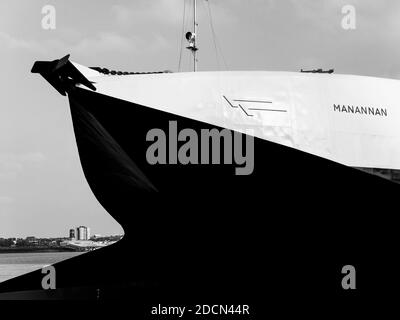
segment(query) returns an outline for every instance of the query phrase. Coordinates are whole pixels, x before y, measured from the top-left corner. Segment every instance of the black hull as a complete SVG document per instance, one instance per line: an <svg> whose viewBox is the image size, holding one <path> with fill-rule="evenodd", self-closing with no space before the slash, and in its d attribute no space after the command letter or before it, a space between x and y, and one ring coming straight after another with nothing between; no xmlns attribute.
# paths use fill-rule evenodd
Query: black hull
<svg viewBox="0 0 400 320"><path fill-rule="evenodd" d="M303 152L256 138L254 142L255 157L253 174L246 176L236 176L234 172L236 165L149 165L146 160L146 133L153 128L168 130L168 121L177 121L179 128L212 129L210 125L113 98L83 89L75 89L69 93L71 111L79 154L85 176L98 201L124 227L125 237L115 245L57 264L57 284L63 298L83 298L96 299L100 287L100 299L136 299L138 308L165 301L184 303L252 303L260 314L266 302L277 306L288 301L295 304L307 300L330 305L330 297L345 299L374 298L376 292L385 293L390 286L380 280L379 269L383 264L388 272L395 268L395 257L387 253L392 250L394 234L382 230L389 230L394 216L392 206L398 192L398 185L382 179ZM40 271L23 276L0 285L0 291L40 290ZM341 286L341 267L352 263L359 271L360 286L356 293L344 292ZM391 278L393 284L399 278ZM38 297L44 293L32 293ZM268 294L274 295L266 301Z"/></svg>

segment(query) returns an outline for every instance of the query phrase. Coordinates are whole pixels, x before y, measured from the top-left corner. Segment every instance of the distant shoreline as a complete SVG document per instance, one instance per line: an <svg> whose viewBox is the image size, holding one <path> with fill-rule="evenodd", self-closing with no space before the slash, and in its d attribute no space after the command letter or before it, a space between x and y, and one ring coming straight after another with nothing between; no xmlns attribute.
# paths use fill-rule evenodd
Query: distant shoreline
<svg viewBox="0 0 400 320"><path fill-rule="evenodd" d="M19 247L9 248L5 247L7 248L0 248L0 254L5 253L34 253L59 252L77 252L79 251L69 248L64 248L56 247L58 248L40 247Z"/></svg>

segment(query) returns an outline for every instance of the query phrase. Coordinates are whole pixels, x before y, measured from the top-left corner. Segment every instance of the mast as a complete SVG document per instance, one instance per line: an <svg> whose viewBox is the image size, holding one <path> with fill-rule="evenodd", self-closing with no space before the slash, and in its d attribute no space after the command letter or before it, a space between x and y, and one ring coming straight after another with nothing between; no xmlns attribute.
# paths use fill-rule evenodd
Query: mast
<svg viewBox="0 0 400 320"><path fill-rule="evenodd" d="M197 70L197 60L196 53L198 49L196 45L197 29L198 25L197 20L197 0L193 0L193 32L187 32L185 37L189 44L186 48L192 52L193 56L193 71L196 72Z"/></svg>
<svg viewBox="0 0 400 320"><path fill-rule="evenodd" d="M194 36L194 47L196 50L193 51L194 63L194 72L198 71L197 70L197 64L196 53L197 49L196 44L197 30L197 0L194 0Z"/></svg>

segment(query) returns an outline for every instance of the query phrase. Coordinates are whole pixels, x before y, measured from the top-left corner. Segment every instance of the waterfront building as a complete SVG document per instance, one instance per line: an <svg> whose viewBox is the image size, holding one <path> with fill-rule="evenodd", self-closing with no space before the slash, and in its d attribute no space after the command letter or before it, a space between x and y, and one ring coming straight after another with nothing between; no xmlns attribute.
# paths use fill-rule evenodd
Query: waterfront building
<svg viewBox="0 0 400 320"><path fill-rule="evenodd" d="M88 228L84 226L80 226L76 228L75 239L78 240L88 240L90 237L90 228Z"/></svg>

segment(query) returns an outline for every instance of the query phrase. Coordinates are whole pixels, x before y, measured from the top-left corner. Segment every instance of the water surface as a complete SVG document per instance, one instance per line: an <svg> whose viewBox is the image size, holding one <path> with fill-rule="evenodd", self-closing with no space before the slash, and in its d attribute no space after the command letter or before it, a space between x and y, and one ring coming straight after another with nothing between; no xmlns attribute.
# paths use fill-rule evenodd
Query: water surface
<svg viewBox="0 0 400 320"><path fill-rule="evenodd" d="M15 277L43 268L44 266L53 264L82 254L83 252L32 252L28 253L0 253L0 282L2 282Z"/></svg>

